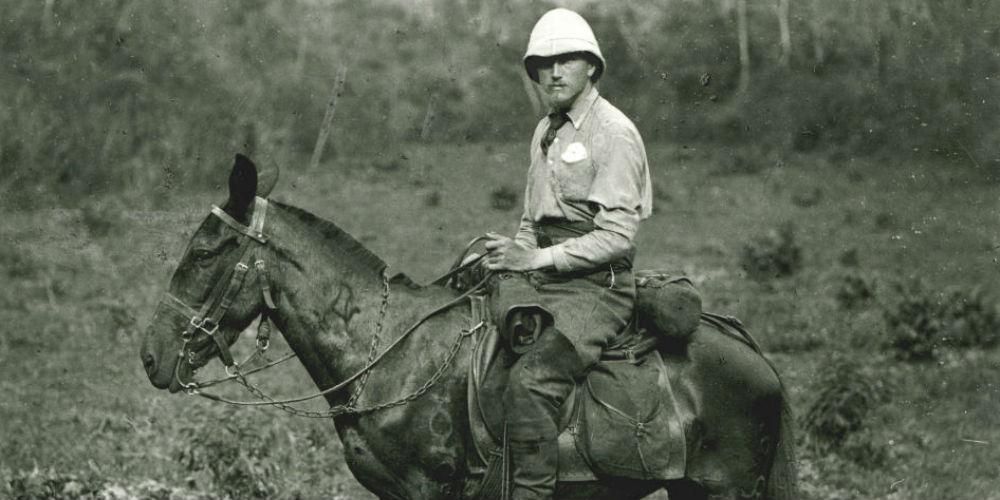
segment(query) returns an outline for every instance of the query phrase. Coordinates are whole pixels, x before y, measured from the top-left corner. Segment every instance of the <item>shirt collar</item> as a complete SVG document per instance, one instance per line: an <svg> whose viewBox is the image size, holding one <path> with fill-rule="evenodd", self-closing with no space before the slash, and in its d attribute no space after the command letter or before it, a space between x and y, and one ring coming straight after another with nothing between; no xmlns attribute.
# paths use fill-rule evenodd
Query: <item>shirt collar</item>
<svg viewBox="0 0 1000 500"><path fill-rule="evenodd" d="M567 112L571 122L575 129L579 130L599 96L599 94L596 87L592 86L589 92L577 98Z"/></svg>

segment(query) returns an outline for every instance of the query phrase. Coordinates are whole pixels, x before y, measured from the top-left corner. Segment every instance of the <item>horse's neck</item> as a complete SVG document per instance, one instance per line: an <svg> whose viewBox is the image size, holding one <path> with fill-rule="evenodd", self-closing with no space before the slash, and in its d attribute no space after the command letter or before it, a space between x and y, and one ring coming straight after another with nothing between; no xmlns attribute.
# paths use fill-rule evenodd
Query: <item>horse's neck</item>
<svg viewBox="0 0 1000 500"><path fill-rule="evenodd" d="M305 218L296 212L287 209L275 211L269 233L276 269L270 273L278 309L274 318L290 346L320 388L330 387L344 380L366 364L370 343L383 301L383 269L370 253L330 223ZM332 403L343 403L344 394L332 394L327 399Z"/></svg>

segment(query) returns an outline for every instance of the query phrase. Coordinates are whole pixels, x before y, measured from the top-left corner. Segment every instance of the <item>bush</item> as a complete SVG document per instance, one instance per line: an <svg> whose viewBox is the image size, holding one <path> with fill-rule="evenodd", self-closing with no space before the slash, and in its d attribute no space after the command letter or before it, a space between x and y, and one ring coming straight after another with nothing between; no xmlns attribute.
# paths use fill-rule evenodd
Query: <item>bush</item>
<svg viewBox="0 0 1000 500"><path fill-rule="evenodd" d="M118 499L141 500L156 500L179 499L196 500L216 498L218 496L177 487L169 486L160 482L148 479L137 482L119 482L111 479L101 478L94 474L80 474L61 472L52 468L42 469L37 468L14 472L0 471L0 496L22 500L61 499L94 499L113 500Z"/></svg>
<svg viewBox="0 0 1000 500"><path fill-rule="evenodd" d="M772 229L765 235L756 238L744 246L741 255L740 266L750 278L762 282L777 278L792 276L802 268L802 248L795 242L794 233L794 226L789 222L776 229Z"/></svg>
<svg viewBox="0 0 1000 500"><path fill-rule="evenodd" d="M5 491L0 491L11 498L27 500L42 499L53 499L91 497L96 497L103 487L103 481L93 476L87 477L69 473L61 473L52 469L43 470L36 468L29 471L20 471L10 474L4 474L4 485Z"/></svg>
<svg viewBox="0 0 1000 500"><path fill-rule="evenodd" d="M944 345L960 348L989 348L997 345L1000 340L1000 313L995 303L979 288L974 288L970 290L960 289L952 290L943 294L940 306L940 311L944 327L942 341Z"/></svg>
<svg viewBox="0 0 1000 500"><path fill-rule="evenodd" d="M509 211L515 208L518 202L518 191L511 187L507 186L502 186L493 190L490 195L490 199L491 207L497 210L505 211Z"/></svg>
<svg viewBox="0 0 1000 500"><path fill-rule="evenodd" d="M1000 315L996 307L980 289L955 289L943 292L931 291L922 281L916 280L909 283L894 285L897 295L896 301L884 311L888 336L884 345L893 350L897 359L908 361L930 361L938 358L943 347L963 348L995 346L1000 338Z"/></svg>
<svg viewBox="0 0 1000 500"><path fill-rule="evenodd" d="M238 409L226 406L209 409L194 407L191 418L180 431L181 441L184 445L175 452L175 458L190 472L208 471L214 490L234 498L267 498L277 493L274 483L278 472L276 463L269 458L275 439L274 428L266 425L254 425L237 414Z"/></svg>
<svg viewBox="0 0 1000 500"><path fill-rule="evenodd" d="M816 387L817 395L804 417L803 428L807 431L810 445L820 453L834 452L854 461L876 465L884 459L884 451L876 447L865 431L867 418L874 408L888 399L889 389L884 382L884 378L863 369L859 361L853 358L841 358L833 360L821 371L821 378Z"/></svg>
<svg viewBox="0 0 1000 500"><path fill-rule="evenodd" d="M834 296L838 304L842 309L849 310L853 310L861 308L870 304L875 299L875 285L874 280L866 278L859 273L851 273L842 276L837 284L834 292Z"/></svg>

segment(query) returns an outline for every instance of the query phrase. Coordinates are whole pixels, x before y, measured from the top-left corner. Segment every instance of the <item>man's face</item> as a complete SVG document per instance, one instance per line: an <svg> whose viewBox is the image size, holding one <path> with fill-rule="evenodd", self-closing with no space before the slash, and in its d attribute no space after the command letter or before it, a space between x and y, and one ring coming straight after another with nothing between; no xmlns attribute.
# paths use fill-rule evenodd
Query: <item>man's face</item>
<svg viewBox="0 0 1000 500"><path fill-rule="evenodd" d="M568 109L578 97L591 86L591 77L597 69L582 54L573 53L546 58L540 58L537 67L538 80L551 105L557 109Z"/></svg>

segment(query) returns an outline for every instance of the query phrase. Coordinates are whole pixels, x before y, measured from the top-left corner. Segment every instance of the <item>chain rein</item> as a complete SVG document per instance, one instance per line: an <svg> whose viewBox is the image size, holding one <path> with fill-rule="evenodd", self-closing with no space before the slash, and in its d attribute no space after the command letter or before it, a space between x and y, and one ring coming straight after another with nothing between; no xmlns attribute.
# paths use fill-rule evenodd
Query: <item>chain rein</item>
<svg viewBox="0 0 1000 500"><path fill-rule="evenodd" d="M220 354L226 367L226 377L206 382L185 382L178 380L187 393L230 404L249 406L273 406L293 415L310 418L328 418L346 414L361 414L374 412L407 404L421 397L437 384L451 366L465 338L473 334L485 325L481 323L467 330L461 330L450 347L445 360L438 368L419 388L398 399L359 408L357 404L376 363L390 350L397 345L427 319L457 304L483 287L488 277L453 300L425 315L407 330L380 355L378 349L389 302L389 278L383 273L382 299L376 325L365 366L357 373L338 385L309 396L287 400L278 400L270 396L249 380L247 376L283 362L295 356L291 353L276 361L267 360L264 354L269 344L270 313L277 310L270 293L270 285L263 259L256 259L255 265L268 311L261 318L255 352L242 363L233 363L227 349L220 344ZM258 197L255 201L260 213L256 209L253 222L249 228L231 218L224 211L213 206L212 213L239 232L263 245L267 242L262 231L267 201ZM313 399L338 390L357 377L357 383L346 404L332 406L326 411L303 410L288 403ZM204 393L200 389L232 380L236 381L250 393L262 401L232 401L220 396ZM202 328L206 317L205 311L197 311L168 293L172 308L183 314L194 312L189 323L195 327L189 331L202 330L212 338L218 327L218 320L211 331ZM188 344L192 342L193 336L186 333L178 364L185 361L193 364L194 352L189 350ZM244 371L240 367L258 357L264 358L267 364ZM235 268L245 273L247 267L242 258ZM219 320L229 305L223 304ZM236 290L242 287L242 272ZM268 334L262 339L260 335L262 331ZM231 288L233 276L226 288ZM226 351L226 355L221 354L222 349Z"/></svg>

